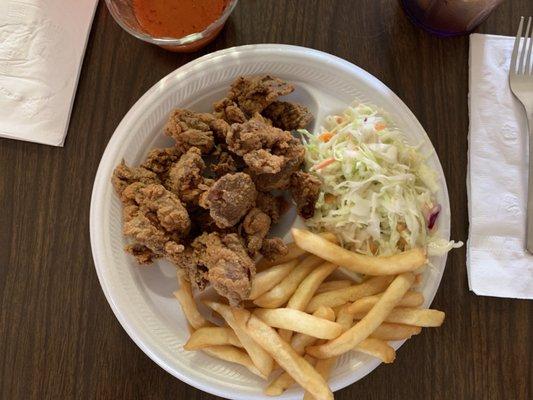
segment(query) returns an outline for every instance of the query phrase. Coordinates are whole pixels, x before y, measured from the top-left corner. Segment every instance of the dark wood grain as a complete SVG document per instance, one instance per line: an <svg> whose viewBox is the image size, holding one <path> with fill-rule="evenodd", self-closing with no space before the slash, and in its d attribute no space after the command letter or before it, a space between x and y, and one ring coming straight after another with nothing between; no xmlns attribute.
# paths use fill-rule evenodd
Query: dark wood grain
<svg viewBox="0 0 533 400"><path fill-rule="evenodd" d="M200 55L231 46L263 42L296 44L326 51L355 63L383 81L405 101L429 133L443 166L449 188L452 211L452 237L464 241L468 231L466 181L468 110L468 38L438 39L417 29L407 21L395 0L293 1L242 0L218 39L199 53L184 55L169 53L134 39L114 24L103 3L99 5L89 41L65 147L58 148L0 139L0 399L215 399L174 378L154 364L126 335L108 306L99 285L91 257L88 220L91 189L98 162L113 131L126 112L145 91L169 72ZM403 346L394 364L380 367L364 379L336 394L336 399L528 399L533 397L532 381L533 302L475 296L468 291L464 248L452 252L434 306L448 313L442 329L426 331ZM479 27L480 32L513 35L520 15L533 15L532 0L507 0Z"/></svg>

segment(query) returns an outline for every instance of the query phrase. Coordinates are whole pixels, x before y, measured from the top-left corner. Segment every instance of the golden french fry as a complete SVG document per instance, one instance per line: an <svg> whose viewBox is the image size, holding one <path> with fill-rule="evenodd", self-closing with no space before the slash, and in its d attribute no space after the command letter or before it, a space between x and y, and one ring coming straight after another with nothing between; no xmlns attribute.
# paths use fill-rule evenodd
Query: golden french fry
<svg viewBox="0 0 533 400"><path fill-rule="evenodd" d="M395 355L395 350L386 343L382 341L378 342L369 339L365 339L354 348L354 350L380 358L384 363L393 362ZM350 304L347 304L339 310L336 321L342 325L345 331L351 328L353 323L353 315L349 312ZM337 358L335 357L331 358L323 359L318 361L334 360Z"/></svg>
<svg viewBox="0 0 533 400"><path fill-rule="evenodd" d="M399 307L393 309L384 319L385 322L409 325L421 327L437 327L441 326L444 320L445 316L444 312L432 309L420 309ZM364 318L366 313L358 313L354 314L354 318L359 319Z"/></svg>
<svg viewBox="0 0 533 400"><path fill-rule="evenodd" d="M330 307L334 310L335 314L336 316L340 310L343 306L347 304L348 303L344 303L344 304L338 306Z"/></svg>
<svg viewBox="0 0 533 400"><path fill-rule="evenodd" d="M288 343L289 343L292 337L293 333L291 330L281 329L280 330L279 328L278 333L282 339Z"/></svg>
<svg viewBox="0 0 533 400"><path fill-rule="evenodd" d="M313 255L310 255L305 258L278 284L269 291L254 300L254 303L259 306L265 308L276 308L281 306L286 303L306 276L319 264L324 262L320 258Z"/></svg>
<svg viewBox="0 0 533 400"><path fill-rule="evenodd" d="M399 340L408 339L412 336L420 333L422 328L421 327L402 324L391 323L383 322L371 335L370 337L380 339L386 341L392 341Z"/></svg>
<svg viewBox="0 0 533 400"><path fill-rule="evenodd" d="M306 390L314 394L316 400L333 400L333 395L326 382L304 358L300 356L293 350L291 346L281 339L275 330L253 315L251 315L246 324L246 332L271 355L280 366L293 377L294 380L298 383ZM234 310L242 313L244 310Z"/></svg>
<svg viewBox="0 0 533 400"><path fill-rule="evenodd" d="M324 293L325 292L345 288L350 286L354 283L350 280L334 280L332 281L323 282L317 289L315 293L316 294Z"/></svg>
<svg viewBox="0 0 533 400"><path fill-rule="evenodd" d="M427 263L426 255L424 250L419 248L412 249L396 255L384 257L368 256L352 252L326 240L318 235L314 234L309 231L293 228L291 231L296 244L303 249L312 254L317 255L326 260L355 272L363 274L376 276L381 275L393 275L416 270Z"/></svg>
<svg viewBox="0 0 533 400"><path fill-rule="evenodd" d="M384 341L379 339L373 338L367 338L362 341L356 346L354 350L379 358L382 362L387 363L392 363L395 358L395 350L389 345Z"/></svg>
<svg viewBox="0 0 533 400"><path fill-rule="evenodd" d="M338 267L335 265L327 262L320 265L313 270L300 284L287 303L285 307L303 311L314 294L316 290L327 276L328 276ZM278 333L285 341L289 342L292 335L292 332L288 330L282 330Z"/></svg>
<svg viewBox="0 0 533 400"><path fill-rule="evenodd" d="M229 345L222 345L218 346L214 346L203 348L202 351L207 354L211 356L222 360L239 364L245 367L253 373L259 376L264 379L264 375L257 369L249 356L245 352L234 347Z"/></svg>
<svg viewBox="0 0 533 400"><path fill-rule="evenodd" d="M381 359L384 363L389 363L393 361L395 357L395 350L383 341L376 341L372 339L365 339L356 346L354 350L368 354ZM333 357L316 360L315 368L326 381L329 379L330 373L338 357ZM348 311L350 305L348 304L342 307L341 307L337 315L336 322L342 325L344 330L345 331L351 328L353 320L352 314ZM304 400L312 400L313 396L307 391L304 396Z"/></svg>
<svg viewBox="0 0 533 400"><path fill-rule="evenodd" d="M277 396L281 395L281 394L295 383L295 380L287 372L283 372L275 379L264 389L264 393L269 396Z"/></svg>
<svg viewBox="0 0 533 400"><path fill-rule="evenodd" d="M188 341L184 346L184 350L195 350L211 346L226 345L232 345L238 347L243 347L239 340L232 329L227 327L202 327L192 333Z"/></svg>
<svg viewBox="0 0 533 400"><path fill-rule="evenodd" d="M348 310L351 305L352 304L347 304L343 306L342 306L337 313L336 322L340 324L343 328L344 331L346 331L352 327L353 323L353 314L348 311Z"/></svg>
<svg viewBox="0 0 533 400"><path fill-rule="evenodd" d="M328 241L332 243L338 243L338 240L335 234L331 232L322 232L317 235Z"/></svg>
<svg viewBox="0 0 533 400"><path fill-rule="evenodd" d="M336 360L336 358L328 358L330 359L317 360L317 363L315 364L315 368L322 376L326 381L329 379L330 373L332 368L335 364Z"/></svg>
<svg viewBox="0 0 533 400"><path fill-rule="evenodd" d="M293 242L287 244L288 249L288 253L284 256L278 258L274 260L268 260L263 258L258 262L256 266L256 270L260 272L272 266L284 263L288 261L292 260L304 255L306 252L296 245L297 244ZM328 232L324 232L319 234L324 239L333 243L337 243L337 237L332 233Z"/></svg>
<svg viewBox="0 0 533 400"><path fill-rule="evenodd" d="M330 373L338 357L331 357L329 358L316 360L315 368L320 375L327 381L329 380ZM353 318L352 314L347 311L349 304L340 307L337 314L336 322L342 326L344 331L348 330L352 326ZM305 392L303 400L310 400L314 398L311 393Z"/></svg>
<svg viewBox="0 0 533 400"><path fill-rule="evenodd" d="M305 348L311 345L316 342L317 338L312 336L307 335L302 333L296 333L292 338L291 343L291 347L295 350L297 354L302 355L305 353ZM335 315L332 309L325 307L321 307L312 315L316 317L325 319L329 321L334 321Z"/></svg>
<svg viewBox="0 0 533 400"><path fill-rule="evenodd" d="M272 357L247 334L247 330L244 321L235 317L234 309L226 305L214 302L206 302L205 304L222 316L227 323L233 330L244 348L250 357L256 367L265 378L269 376L273 368L273 361ZM248 310L241 310L245 312L249 314Z"/></svg>
<svg viewBox="0 0 533 400"><path fill-rule="evenodd" d="M290 299L287 304L287 308L290 308L300 310L304 310L320 285L337 267L335 264L329 263L324 263L315 268L300 284Z"/></svg>
<svg viewBox="0 0 533 400"><path fill-rule="evenodd" d="M331 371L338 357L329 357L331 358L320 359L316 361L315 367L316 371L324 378L324 380L328 381ZM347 330L352 326L353 318L352 314L347 311L349 304L347 304L339 308L337 315L336 322L340 324L345 332ZM306 391L304 395L304 400L310 400L314 399L313 395Z"/></svg>
<svg viewBox="0 0 533 400"><path fill-rule="evenodd" d="M178 275L180 286L178 290L174 292L174 295L179 302L186 318L189 323L194 329L198 329L202 327L211 326L213 325L202 316L198 310L197 306L194 299L190 282L183 277L180 273Z"/></svg>
<svg viewBox="0 0 533 400"><path fill-rule="evenodd" d="M332 369L335 364L337 357L333 357L331 358L317 360L314 366L316 371L321 375L323 379L327 382L329 378ZM306 390L304 395L303 400L313 400L315 399L314 395L307 391Z"/></svg>
<svg viewBox="0 0 533 400"><path fill-rule="evenodd" d="M286 372L283 372L265 388L264 393L269 396L277 396L281 395L281 394L295 383L296 383L292 376ZM309 355L305 355L304 358L307 361L312 365L317 361Z"/></svg>
<svg viewBox="0 0 533 400"><path fill-rule="evenodd" d="M313 314L314 316L332 321L334 321L336 316L335 312L334 311L331 307L327 307L323 306L317 309Z"/></svg>
<svg viewBox="0 0 533 400"><path fill-rule="evenodd" d="M321 345L307 348L308 353L317 358L327 358L340 355L354 348L365 339L369 337L376 328L384 321L387 316L410 288L414 280L414 275L409 272L399 275L395 278L376 304L361 321L335 339Z"/></svg>
<svg viewBox="0 0 533 400"><path fill-rule="evenodd" d="M272 267L264 271L257 273L252 281L252 287L249 295L249 299L253 300L257 298L274 287L286 277L296 265L298 261L296 259Z"/></svg>
<svg viewBox="0 0 533 400"><path fill-rule="evenodd" d="M306 334L321 339L334 339L342 333L342 326L338 323L314 316L298 310L286 308L279 309L256 309L253 314L259 318L268 325L272 327L286 329Z"/></svg>
<svg viewBox="0 0 533 400"><path fill-rule="evenodd" d="M380 276L368 279L359 284L353 285L349 287L341 289L325 292L314 296L309 302L307 306L306 311L311 313L321 306L335 307L343 305L348 302L352 302L358 299L376 294L384 291L394 278L391 276Z"/></svg>
<svg viewBox="0 0 533 400"><path fill-rule="evenodd" d="M355 301L347 310L353 314L364 313L369 311L378 301L382 294L377 295L369 296L361 298ZM408 291L401 300L398 304L398 306L409 307L417 307L423 304L424 298L421 293L412 291Z"/></svg>
<svg viewBox="0 0 533 400"><path fill-rule="evenodd" d="M314 360L308 355L304 355L306 347L311 345L317 341L317 338L301 333L297 333L292 337L291 346L297 354L303 356L307 361ZM279 395L294 383L294 379L286 372L284 372L269 385L265 391L265 394L273 396L275 395ZM317 317L326 319L332 322L335 318L335 314L331 308L325 307L320 307L313 315Z"/></svg>

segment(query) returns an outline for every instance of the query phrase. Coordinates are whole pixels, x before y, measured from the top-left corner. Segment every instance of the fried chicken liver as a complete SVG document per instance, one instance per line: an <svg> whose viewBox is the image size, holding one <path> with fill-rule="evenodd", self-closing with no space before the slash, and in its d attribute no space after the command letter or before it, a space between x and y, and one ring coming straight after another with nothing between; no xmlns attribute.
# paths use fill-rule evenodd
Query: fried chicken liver
<svg viewBox="0 0 533 400"><path fill-rule="evenodd" d="M246 241L248 252L254 256L258 254L263 245L264 240L269 231L271 223L271 218L265 213L258 208L252 208L245 217L242 224L242 228Z"/></svg>
<svg viewBox="0 0 533 400"><path fill-rule="evenodd" d="M146 184L155 183L160 183L159 179L156 173L141 166L139 167L129 167L124 160L114 170L112 178L112 183L117 194L121 197L124 189L134 182L141 182Z"/></svg>
<svg viewBox="0 0 533 400"><path fill-rule="evenodd" d="M260 76L241 76L232 84L228 96L228 98L236 103L239 108L249 117L255 113L259 113L281 96L286 95L294 91L294 86L278 78L273 77L269 75L262 75Z"/></svg>
<svg viewBox="0 0 533 400"><path fill-rule="evenodd" d="M174 109L168 119L164 129L166 135L173 138L176 142L176 146L183 154L191 147L196 147L200 149L203 154L209 154L214 148L216 142L224 142L227 134L230 129L228 122L209 113L197 113L184 109Z"/></svg>
<svg viewBox="0 0 533 400"><path fill-rule="evenodd" d="M318 178L308 173L301 171L296 171L291 177L291 186L290 188L292 196L296 203L298 214L307 219L313 217L315 210L315 205L320 193L321 183Z"/></svg>
<svg viewBox="0 0 533 400"><path fill-rule="evenodd" d="M206 204L210 210L210 214L218 227L223 228L228 228L236 225L254 204L257 196L257 192L253 182L249 175L245 173L239 172L240 173L227 174L216 181L210 188L206 196Z"/></svg>
<svg viewBox="0 0 533 400"><path fill-rule="evenodd" d="M177 162L173 164L168 173L167 186L173 193L177 194L182 201L188 204L196 204L200 195L207 189L206 180L202 175L205 168L205 164L201 154L201 150L196 147L191 147Z"/></svg>
<svg viewBox="0 0 533 400"><path fill-rule="evenodd" d="M289 131L304 128L311 122L313 118L312 115L307 108L299 104L289 102L275 101L262 111L262 115L270 119L275 127Z"/></svg>
<svg viewBox="0 0 533 400"><path fill-rule="evenodd" d="M248 254L240 238L237 234L221 234L214 232L212 233L205 233L195 239L192 245L197 262L201 265L207 267L207 278L209 282L219 294L227 298L232 306L238 306L243 300L247 298L251 289L251 282L255 274L255 264Z"/></svg>
<svg viewBox="0 0 533 400"><path fill-rule="evenodd" d="M293 85L268 75L240 77L232 84L227 97L215 103L213 113L199 113L183 109L174 109L164 128L165 134L175 140L175 146L152 150L140 167L129 167L123 161L114 171L112 183L123 204L123 232L133 242L125 248L141 264L148 264L157 258L164 257L184 271L195 287L202 291L209 284L235 307L248 297L255 271L254 257L260 253L269 260L287 254L287 247L280 238L268 237L271 225L278 222L286 204L282 196L274 197L271 191L290 189L300 214L306 218L312 215L320 185L318 179L300 171L304 156L304 148L298 139L293 137L290 131L305 127L313 117L305 107L277 99L294 91Z"/></svg>

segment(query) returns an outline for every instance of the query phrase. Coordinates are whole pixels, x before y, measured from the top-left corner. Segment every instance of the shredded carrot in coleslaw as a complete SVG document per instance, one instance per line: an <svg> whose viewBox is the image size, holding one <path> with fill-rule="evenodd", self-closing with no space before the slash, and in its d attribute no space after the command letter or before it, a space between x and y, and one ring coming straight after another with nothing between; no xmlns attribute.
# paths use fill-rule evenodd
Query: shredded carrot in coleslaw
<svg viewBox="0 0 533 400"><path fill-rule="evenodd" d="M440 210L437 199L440 186L436 172L426 164L426 160L417 147L407 144L403 133L397 129L384 113L373 107L363 104L355 104L340 115L329 116L321 134L313 135L304 130L300 131L306 142L306 163L310 171L322 180L322 191L317 202L314 216L306 221L310 229L317 231L327 231L335 233L345 248L369 255L389 255L417 247L426 247L429 255L441 254L463 244L441 239L437 229L431 229L439 219L435 210Z"/></svg>

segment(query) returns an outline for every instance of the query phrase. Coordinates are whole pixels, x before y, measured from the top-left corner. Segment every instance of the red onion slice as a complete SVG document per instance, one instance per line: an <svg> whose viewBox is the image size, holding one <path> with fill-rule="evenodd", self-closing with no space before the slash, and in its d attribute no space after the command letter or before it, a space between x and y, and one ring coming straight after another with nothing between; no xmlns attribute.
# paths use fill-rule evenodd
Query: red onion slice
<svg viewBox="0 0 533 400"><path fill-rule="evenodd" d="M432 208L428 216L428 229L433 229L436 223L436 222L441 210L441 206L442 205L438 204Z"/></svg>

